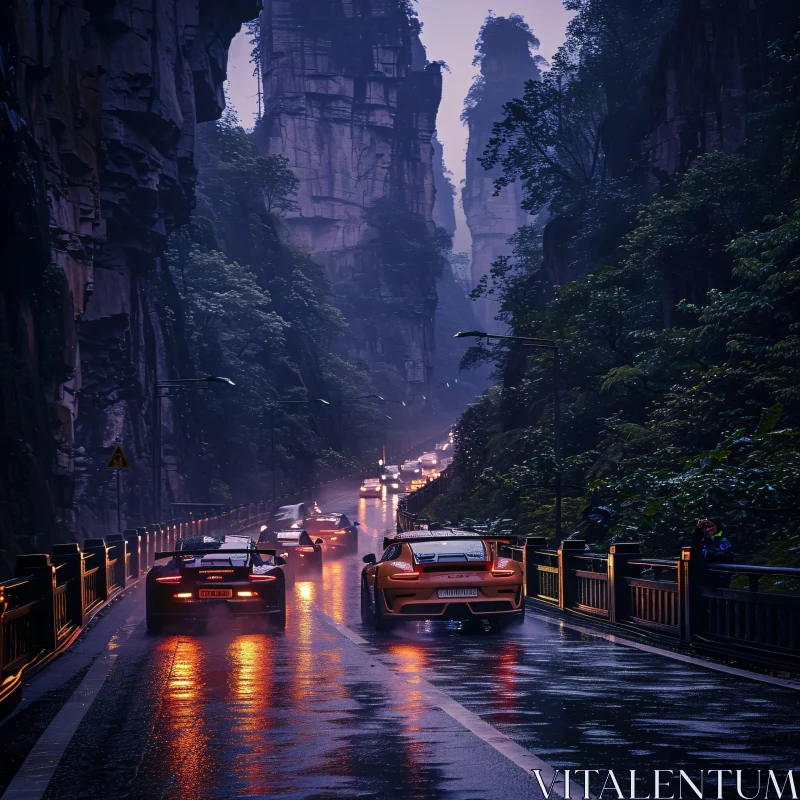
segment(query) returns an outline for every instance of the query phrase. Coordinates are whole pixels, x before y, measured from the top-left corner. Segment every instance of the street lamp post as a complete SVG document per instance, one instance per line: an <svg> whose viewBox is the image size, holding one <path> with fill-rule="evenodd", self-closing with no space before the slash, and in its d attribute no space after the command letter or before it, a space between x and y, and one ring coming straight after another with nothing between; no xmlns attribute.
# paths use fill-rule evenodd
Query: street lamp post
<svg viewBox="0 0 800 800"><path fill-rule="evenodd" d="M453 338L482 338L488 340L493 339L519 342L523 345L552 351L554 359L553 392L554 434L554 457L556 470L555 479L555 533L557 541L561 540L562 524L562 484L560 394L560 349L558 343L554 340L531 337L498 335L480 331L458 331Z"/></svg>
<svg viewBox="0 0 800 800"><path fill-rule="evenodd" d="M272 400L270 408L271 469L272 473L272 500L276 500L276 463L275 430L274 421L276 406L281 405L308 404L318 402L327 406L331 404L328 401L321 398L315 398L310 400Z"/></svg>
<svg viewBox="0 0 800 800"><path fill-rule="evenodd" d="M234 382L228 378L219 376L209 376L202 378L169 379L160 381L155 378L153 389L153 446L152 469L153 493L153 505L155 521L159 520L161 513L161 409L160 402L162 398L169 395L159 393L163 389L207 389L211 383L220 383L231 386L235 386Z"/></svg>

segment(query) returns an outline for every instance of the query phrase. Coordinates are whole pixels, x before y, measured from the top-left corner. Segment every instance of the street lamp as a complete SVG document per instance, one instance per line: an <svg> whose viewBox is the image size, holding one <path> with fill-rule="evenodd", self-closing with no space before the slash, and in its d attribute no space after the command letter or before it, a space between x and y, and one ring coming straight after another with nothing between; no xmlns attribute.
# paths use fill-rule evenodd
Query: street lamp
<svg viewBox="0 0 800 800"><path fill-rule="evenodd" d="M152 470L154 515L155 521L159 520L161 513L161 410L160 401L170 393L160 394L161 389L207 389L211 383L221 383L232 387L236 384L227 377L217 376L208 376L201 378L193 378L154 380L153 397L153 447Z"/></svg>
<svg viewBox="0 0 800 800"><path fill-rule="evenodd" d="M331 405L327 400L320 398L314 398L309 400L272 400L270 407L271 457L272 479L272 500L276 500L276 459L274 421L276 406L281 405L304 404L310 404L314 402L318 402L326 406Z"/></svg>
<svg viewBox="0 0 800 800"><path fill-rule="evenodd" d="M481 331L460 331L454 334L454 338L479 338L488 340L493 339L518 342L526 346L553 351L554 362L553 397L554 421L554 454L556 471L555 478L555 532L557 541L561 539L562 519L562 495L561 472L562 467L560 442L561 438L560 421L560 349L558 343L554 340L531 337L491 334Z"/></svg>

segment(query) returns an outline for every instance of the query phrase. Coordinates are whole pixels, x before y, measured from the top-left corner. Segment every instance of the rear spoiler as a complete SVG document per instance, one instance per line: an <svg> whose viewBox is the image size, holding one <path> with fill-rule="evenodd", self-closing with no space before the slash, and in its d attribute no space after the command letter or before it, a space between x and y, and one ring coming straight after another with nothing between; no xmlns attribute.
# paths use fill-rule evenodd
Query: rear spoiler
<svg viewBox="0 0 800 800"><path fill-rule="evenodd" d="M259 548L257 549L215 549L211 550L191 549L172 551L157 551L154 556L154 560L186 555L198 556L215 555L223 557L233 554L249 554L276 555L277 549L267 549Z"/></svg>
<svg viewBox="0 0 800 800"><path fill-rule="evenodd" d="M411 543L435 540L463 540L467 541L486 540L508 542L516 539L516 535L510 534L502 534L478 533L459 531L454 531L450 529L435 529L423 531L414 531L405 533L391 534L385 537L383 543L384 549L392 544L406 542Z"/></svg>

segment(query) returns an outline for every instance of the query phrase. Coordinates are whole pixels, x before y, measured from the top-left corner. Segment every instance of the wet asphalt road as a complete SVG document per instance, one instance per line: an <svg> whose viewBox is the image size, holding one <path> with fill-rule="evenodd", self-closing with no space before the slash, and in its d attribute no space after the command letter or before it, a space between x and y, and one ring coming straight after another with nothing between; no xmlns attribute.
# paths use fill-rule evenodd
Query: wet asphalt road
<svg viewBox="0 0 800 800"><path fill-rule="evenodd" d="M412 623L388 635L362 629L358 609L361 555L379 551L383 532L393 527L397 496L376 500L358 498L357 487L330 488L317 499L323 510L340 511L361 522L359 554L325 563L321 581L296 583L290 591L287 630L283 635L262 634L220 623L202 631L149 637L144 630L144 595L138 588L114 606L69 654L36 678L18 715L0 727L0 745L15 763L24 757L24 732L66 693L62 684L82 671L97 651L117 656L107 678L66 749L44 796L48 798L167 798L171 800L255 797L308 798L467 798L478 800L542 797L532 777L437 707L422 677L543 760L559 768L639 769L800 768L800 693L687 664L583 634L531 615L522 627L500 634L462 631L456 623ZM344 625L359 636L347 638L331 621Z"/></svg>

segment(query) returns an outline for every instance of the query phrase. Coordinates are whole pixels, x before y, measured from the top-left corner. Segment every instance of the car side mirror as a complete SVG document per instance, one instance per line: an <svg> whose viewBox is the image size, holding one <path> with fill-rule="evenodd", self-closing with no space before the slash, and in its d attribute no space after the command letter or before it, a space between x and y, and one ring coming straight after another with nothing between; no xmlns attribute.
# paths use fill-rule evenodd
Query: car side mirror
<svg viewBox="0 0 800 800"><path fill-rule="evenodd" d="M318 538L315 540L315 544L318 545L324 544L324 540L322 538Z"/></svg>
<svg viewBox="0 0 800 800"><path fill-rule="evenodd" d="M285 557L281 556L276 556L275 559L275 564L278 566L282 566L286 565L287 561Z"/></svg>
<svg viewBox="0 0 800 800"><path fill-rule="evenodd" d="M354 527L358 527L362 524L360 522L356 521L354 521L353 524Z"/></svg>
<svg viewBox="0 0 800 800"><path fill-rule="evenodd" d="M366 564L373 564L377 563L376 555L371 553L364 556L361 560Z"/></svg>

